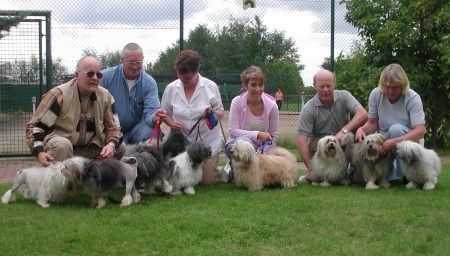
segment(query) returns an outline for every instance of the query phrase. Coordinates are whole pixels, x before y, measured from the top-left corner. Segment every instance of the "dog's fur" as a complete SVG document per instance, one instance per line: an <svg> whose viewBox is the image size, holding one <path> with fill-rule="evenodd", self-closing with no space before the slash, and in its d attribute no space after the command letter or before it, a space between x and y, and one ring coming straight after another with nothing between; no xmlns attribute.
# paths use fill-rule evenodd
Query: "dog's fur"
<svg viewBox="0 0 450 256"><path fill-rule="evenodd" d="M172 187L166 179L170 176L167 170L163 157L161 150L159 150L153 145L146 145L146 143L141 143L137 144L131 144L127 145L125 157L133 157L137 159L137 171L138 175L136 181L137 185L143 183L144 185L144 193L149 194L153 194L157 192L157 190L166 193L172 193Z"/></svg>
<svg viewBox="0 0 450 256"><path fill-rule="evenodd" d="M339 141L335 137L330 135L322 138L318 141L317 151L313 157L311 162L313 170L313 180L312 184L316 186L322 186L326 187L332 184L350 185L350 177L348 171L348 162L345 157L344 152L341 147Z"/></svg>
<svg viewBox="0 0 450 256"><path fill-rule="evenodd" d="M404 170L406 177L409 182L405 188L412 189L418 188L419 184L423 184L423 190L433 190L437 183L437 177L441 172L442 168L442 164L440 159L435 151L428 149L417 143L409 141L398 142L396 147L397 149L396 154L401 159L404 164L405 169Z"/></svg>
<svg viewBox="0 0 450 256"><path fill-rule="evenodd" d="M169 138L165 141L162 147L163 155L164 159L168 160L169 159L177 156L182 153L186 151L184 144L185 139L184 135L180 132L173 132Z"/></svg>
<svg viewBox="0 0 450 256"><path fill-rule="evenodd" d="M234 181L236 186L248 189L250 191L262 190L264 187L277 186L284 188L295 187L295 180L297 172L296 163L296 157L286 149L282 148L275 148L268 154L257 154L252 144L246 141L241 140L237 140L235 144L231 147L232 163L234 174Z"/></svg>
<svg viewBox="0 0 450 256"><path fill-rule="evenodd" d="M193 195L195 194L194 186L198 184L201 181L203 172L202 170L203 162L211 156L212 152L211 147L206 145L202 142L195 142L188 147L186 151L174 157L167 159L167 166L170 171L171 175L168 180L173 187L172 194L177 195L183 193Z"/></svg>
<svg viewBox="0 0 450 256"><path fill-rule="evenodd" d="M390 183L385 180L388 172L388 164L387 153L381 156L380 152L382 145L386 138L383 134L379 133L370 134L365 137L362 143L355 143L353 133L347 133L343 138L341 143L345 148L345 155L348 161L352 163L355 166L357 174L355 175L361 176L366 184L366 189L377 189L381 186L386 188L390 187Z"/></svg>
<svg viewBox="0 0 450 256"><path fill-rule="evenodd" d="M111 157L112 158L94 160L88 165L83 185L86 193L88 193L92 198L92 204L97 206L97 208L103 208L106 204L106 196L116 187L119 182L125 182L125 194L120 205L122 207L131 205L133 203L139 203L141 197L135 187L135 181L137 177L137 160L133 157L124 157L121 161Z"/></svg>
<svg viewBox="0 0 450 256"><path fill-rule="evenodd" d="M55 203L63 202L68 196L76 195L82 193L82 186L86 165L90 162L88 159L80 157L75 157L59 162L52 164L48 167L36 167L19 170L15 177L13 187L2 196L2 201L5 205L15 200L14 191L24 184L27 184L27 189L22 192L23 196L27 199L34 200L41 206L45 208L50 207L50 202Z"/></svg>

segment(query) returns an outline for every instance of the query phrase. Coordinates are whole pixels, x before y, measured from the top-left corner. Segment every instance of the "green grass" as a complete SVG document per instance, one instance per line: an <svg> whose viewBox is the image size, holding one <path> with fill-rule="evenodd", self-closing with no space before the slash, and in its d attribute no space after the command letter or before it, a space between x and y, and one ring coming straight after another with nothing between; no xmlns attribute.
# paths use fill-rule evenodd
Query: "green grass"
<svg viewBox="0 0 450 256"><path fill-rule="evenodd" d="M62 204L53 204L46 210L18 194L16 202L0 206L2 238L0 244L0 255L209 255L446 255L450 250L449 228L450 224L450 164L445 164L437 186L434 191L408 190L398 183L391 188L372 191L366 190L363 185L341 186L322 188L303 183L292 189L266 189L256 192L248 192L229 183L222 183L211 187L197 186L195 196L182 195L171 197L141 195L144 203L125 208L109 203L102 209L89 207L89 198L83 196ZM11 184L0 184L1 195L9 189ZM119 200L123 191L118 188L112 196Z"/></svg>

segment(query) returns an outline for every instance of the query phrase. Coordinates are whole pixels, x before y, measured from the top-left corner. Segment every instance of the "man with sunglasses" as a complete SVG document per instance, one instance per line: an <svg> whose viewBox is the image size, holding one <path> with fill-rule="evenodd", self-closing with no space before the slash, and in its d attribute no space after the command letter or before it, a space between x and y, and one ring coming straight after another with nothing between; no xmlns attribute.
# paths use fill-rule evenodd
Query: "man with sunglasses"
<svg viewBox="0 0 450 256"><path fill-rule="evenodd" d="M75 156L83 156L91 159L114 157L119 159L125 154L125 145L122 141L122 135L117 114L115 113L113 96L105 89L98 86L102 76L100 64L96 58L88 56L79 60L75 74L75 78L66 83L53 88L43 96L39 105L26 127L26 141L33 155L37 157L39 163L48 167L53 160L60 161Z"/></svg>
<svg viewBox="0 0 450 256"><path fill-rule="evenodd" d="M124 137L125 144L135 144L149 139L158 120L165 113L163 109L159 109L160 103L157 85L154 79L142 69L144 56L142 48L137 43L129 43L123 48L120 59L123 64L103 70L102 72L104 76L100 83L100 85L107 89L113 96L116 101L115 105Z"/></svg>

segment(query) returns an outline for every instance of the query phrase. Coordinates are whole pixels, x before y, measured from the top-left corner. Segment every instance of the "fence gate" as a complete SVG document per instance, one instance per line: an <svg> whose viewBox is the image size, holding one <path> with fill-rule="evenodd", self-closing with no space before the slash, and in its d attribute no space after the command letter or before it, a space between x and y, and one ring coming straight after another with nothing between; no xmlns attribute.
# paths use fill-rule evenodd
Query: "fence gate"
<svg viewBox="0 0 450 256"><path fill-rule="evenodd" d="M50 12L32 12L0 11L0 50L0 157L27 156L31 155L25 143L25 127L33 112L39 103L42 94L51 88L52 77L51 66L52 66L51 55ZM6 20L18 17L20 20L18 24L9 28L4 26Z"/></svg>

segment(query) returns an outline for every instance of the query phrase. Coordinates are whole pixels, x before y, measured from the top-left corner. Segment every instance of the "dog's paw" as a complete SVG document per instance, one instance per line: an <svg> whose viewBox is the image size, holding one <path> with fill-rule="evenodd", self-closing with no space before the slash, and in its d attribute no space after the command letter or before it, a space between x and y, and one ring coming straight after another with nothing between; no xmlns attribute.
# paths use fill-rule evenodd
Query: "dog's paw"
<svg viewBox="0 0 450 256"><path fill-rule="evenodd" d="M389 188L391 184L387 181L385 180L380 182L380 186L384 188Z"/></svg>
<svg viewBox="0 0 450 256"><path fill-rule="evenodd" d="M435 184L431 182L426 182L423 187L424 190L433 190L435 188Z"/></svg>
<svg viewBox="0 0 450 256"><path fill-rule="evenodd" d="M44 208L47 208L51 205L46 201L42 201L38 200L37 203L38 204Z"/></svg>
<svg viewBox="0 0 450 256"><path fill-rule="evenodd" d="M103 208L106 204L106 200L103 198L99 198L98 200L98 204L96 208L101 209L99 208Z"/></svg>
<svg viewBox="0 0 450 256"><path fill-rule="evenodd" d="M120 203L120 207L126 207L131 205L133 201L132 196L130 195L126 195L122 200L121 205Z"/></svg>
<svg viewBox="0 0 450 256"><path fill-rule="evenodd" d="M417 184L411 181L405 186L407 189L416 189L418 187Z"/></svg>
<svg viewBox="0 0 450 256"><path fill-rule="evenodd" d="M380 187L376 185L373 181L369 181L369 183L368 181L365 188L370 190L374 190L379 188Z"/></svg>
<svg viewBox="0 0 450 256"><path fill-rule="evenodd" d="M298 180L298 184L309 183L309 182L306 175L301 175L303 176L300 176Z"/></svg>
<svg viewBox="0 0 450 256"><path fill-rule="evenodd" d="M15 201L15 197L14 193L11 192L11 190L9 190L2 196L1 200L2 198L2 203L5 204L9 204L7 203L11 202Z"/></svg>
<svg viewBox="0 0 450 256"><path fill-rule="evenodd" d="M164 180L164 182L162 190L165 193L170 193L173 191L173 187L174 186L170 185L170 183Z"/></svg>
<svg viewBox="0 0 450 256"><path fill-rule="evenodd" d="M183 191L185 194L194 195L195 195L195 189L191 186L188 187L183 189Z"/></svg>
<svg viewBox="0 0 450 256"><path fill-rule="evenodd" d="M170 194L175 196L178 195L182 194L182 191L180 190L174 190L176 191L172 191Z"/></svg>
<svg viewBox="0 0 450 256"><path fill-rule="evenodd" d="M325 181L319 184L323 187L327 187L331 186L331 183L327 182L329 181Z"/></svg>

